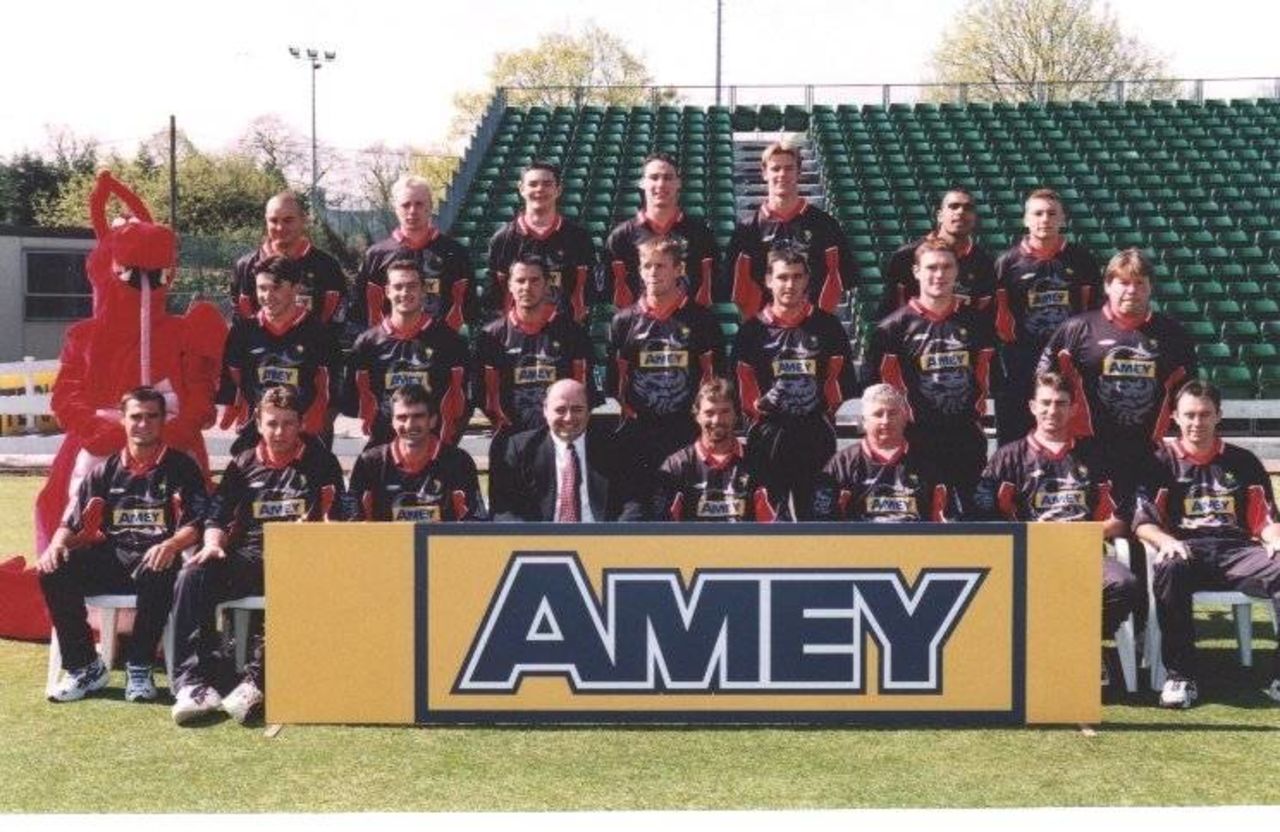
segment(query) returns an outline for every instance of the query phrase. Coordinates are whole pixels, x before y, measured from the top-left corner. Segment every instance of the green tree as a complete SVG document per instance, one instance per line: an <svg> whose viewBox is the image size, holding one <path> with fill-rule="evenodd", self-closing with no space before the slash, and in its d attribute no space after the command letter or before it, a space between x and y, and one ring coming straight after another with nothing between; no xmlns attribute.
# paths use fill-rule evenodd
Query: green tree
<svg viewBox="0 0 1280 832"><path fill-rule="evenodd" d="M55 201L70 174L39 156L25 152L15 158L6 166L7 182L0 197L0 222L22 226L33 226L39 224L38 213L42 207Z"/></svg>
<svg viewBox="0 0 1280 832"><path fill-rule="evenodd" d="M618 105L640 105L652 103L656 97L663 104L677 99L673 89L654 89L652 78L643 61L628 49L625 40L589 22L578 36L568 32L544 33L532 48L496 54L489 72L490 87L486 90L461 92L454 97L455 115L451 129L451 138L463 138L473 131L497 88L506 88L508 105L570 106L579 107L585 104Z"/></svg>
<svg viewBox="0 0 1280 832"><path fill-rule="evenodd" d="M966 84L968 100L1014 102L1053 99L1102 99L1114 96L1114 81L1143 81L1126 91L1134 97L1167 97L1176 93L1176 85L1156 80L1168 76L1165 61L1134 38L1123 33L1111 12L1097 9L1093 0L974 0L955 20L943 36L932 57L935 84ZM953 97L943 91L938 97Z"/></svg>

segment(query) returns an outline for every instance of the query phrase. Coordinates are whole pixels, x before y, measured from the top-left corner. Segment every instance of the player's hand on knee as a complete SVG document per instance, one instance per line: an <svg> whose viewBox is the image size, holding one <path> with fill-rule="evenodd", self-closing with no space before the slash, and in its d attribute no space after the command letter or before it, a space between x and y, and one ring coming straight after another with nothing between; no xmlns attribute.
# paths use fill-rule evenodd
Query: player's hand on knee
<svg viewBox="0 0 1280 832"><path fill-rule="evenodd" d="M159 572L168 568L177 554L177 548L166 542L154 545L147 550L142 559L141 568L149 570Z"/></svg>
<svg viewBox="0 0 1280 832"><path fill-rule="evenodd" d="M1264 547L1269 557L1273 559L1276 557L1277 553L1280 553L1280 540L1264 541Z"/></svg>
<svg viewBox="0 0 1280 832"><path fill-rule="evenodd" d="M66 562L70 552L66 545L58 544L50 544L37 560L36 567L39 572L48 574L57 570L61 564Z"/></svg>
<svg viewBox="0 0 1280 832"><path fill-rule="evenodd" d="M225 550L220 546L206 544L193 556L189 562L192 565L199 565L211 560L225 559L226 555Z"/></svg>
<svg viewBox="0 0 1280 832"><path fill-rule="evenodd" d="M1157 552L1156 557L1156 562L1161 562L1173 558L1179 558L1186 561L1190 556L1190 552L1185 542L1177 540L1171 540L1162 545Z"/></svg>

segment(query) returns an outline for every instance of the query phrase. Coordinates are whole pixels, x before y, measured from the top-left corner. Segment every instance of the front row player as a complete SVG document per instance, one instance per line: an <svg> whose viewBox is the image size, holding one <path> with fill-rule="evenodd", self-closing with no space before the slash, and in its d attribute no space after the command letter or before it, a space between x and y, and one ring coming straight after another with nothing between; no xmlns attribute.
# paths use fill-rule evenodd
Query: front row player
<svg viewBox="0 0 1280 832"><path fill-rule="evenodd" d="M1152 587L1162 639L1162 659L1169 673L1158 700L1163 707L1189 708L1198 697L1192 602L1193 593L1202 590L1236 590L1255 597L1270 598L1274 607L1280 611L1280 520L1269 479L1260 461L1251 452L1219 440L1216 429L1221 419L1221 393L1210 383L1193 379L1177 392L1174 417L1181 437L1164 444L1156 453L1154 467L1139 490L1134 523L1136 535L1156 551L1153 562ZM1273 679L1263 693L1280 703L1280 647L1273 658Z"/></svg>
<svg viewBox="0 0 1280 832"><path fill-rule="evenodd" d="M673 454L661 465L656 478L652 516L659 520L715 522L773 522L778 514L769 501L769 495L745 461L742 445L733 432L739 415L736 394L729 381L717 378L703 384L698 391L692 409L699 431L699 438L683 449Z"/></svg>
<svg viewBox="0 0 1280 832"><path fill-rule="evenodd" d="M151 677L156 648L173 600L174 577L182 561L178 553L196 543L206 495L204 479L195 461L184 453L165 447L161 438L166 412L164 396L150 387L138 387L126 393L120 401L121 422L126 434L126 448L100 462L83 480L70 511L37 562L41 586L53 622L67 675L49 694L50 701L74 701L105 686L110 671L95 653L84 598L101 593L137 594L137 614L126 657L126 701L152 701L158 696Z"/></svg>
<svg viewBox="0 0 1280 832"><path fill-rule="evenodd" d="M439 416L428 392L422 385L410 384L397 388L390 398L391 426L396 436L391 442L364 451L354 463L350 482L348 519L360 521L398 521L431 522L467 520L487 520L488 516L480 493L476 465L468 453L442 442L435 432Z"/></svg>
<svg viewBox="0 0 1280 832"><path fill-rule="evenodd" d="M1025 438L1003 445L993 454L974 494L975 519L1023 522L1060 521L1103 521L1103 536L1109 540L1125 536L1128 529L1124 520L1131 495L1116 495L1113 490L1113 466L1109 464L1106 449L1094 444L1077 445L1070 431L1071 412L1075 403L1075 387L1059 373L1047 372L1038 374L1029 408L1036 426ZM1109 637L1140 604L1142 595L1134 575L1114 557L1104 557L1102 573L1102 636Z"/></svg>
<svg viewBox="0 0 1280 832"><path fill-rule="evenodd" d="M222 710L242 724L263 701L265 687L265 651L261 634L253 636L252 654L239 683L225 698L220 695L229 671L220 653L214 619L216 605L226 600L264 593L263 528L269 522L300 522L340 518L344 485L339 460L317 440L302 433L302 408L297 394L287 387L268 388L257 405L258 445L235 456L224 472L206 517L203 545L179 573L174 608L176 694L171 717L182 726Z"/></svg>
<svg viewBox="0 0 1280 832"><path fill-rule="evenodd" d="M864 437L860 443L846 447L834 455L823 469L815 489L811 509L813 519L864 522L943 522L955 518L959 508L956 496L930 457L919 454L906 442L905 431L908 419L908 404L902 393L892 385L880 383L868 387L861 396Z"/></svg>

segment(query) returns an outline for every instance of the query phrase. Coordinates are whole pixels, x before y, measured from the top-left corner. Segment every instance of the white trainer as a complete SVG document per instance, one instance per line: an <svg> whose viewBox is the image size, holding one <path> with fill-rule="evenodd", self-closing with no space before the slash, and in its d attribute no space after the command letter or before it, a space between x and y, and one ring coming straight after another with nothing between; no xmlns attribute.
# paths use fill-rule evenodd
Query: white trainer
<svg viewBox="0 0 1280 832"><path fill-rule="evenodd" d="M189 685L181 688L177 693L171 710L172 718L177 725L186 725L216 713L221 708L221 698L214 688L204 684L196 686Z"/></svg>
<svg viewBox="0 0 1280 832"><path fill-rule="evenodd" d="M1159 700L1160 707L1183 709L1190 708L1198 697L1196 683L1192 680L1187 680L1168 678L1164 683Z"/></svg>
<svg viewBox="0 0 1280 832"><path fill-rule="evenodd" d="M83 667L67 671L54 689L46 695L50 702L70 702L82 699L89 693L102 689L108 681L109 672L99 656L89 664Z"/></svg>
<svg viewBox="0 0 1280 832"><path fill-rule="evenodd" d="M253 711L261 705L264 699L263 694L253 681L245 679L222 700L222 709L238 723L243 725L249 718Z"/></svg>

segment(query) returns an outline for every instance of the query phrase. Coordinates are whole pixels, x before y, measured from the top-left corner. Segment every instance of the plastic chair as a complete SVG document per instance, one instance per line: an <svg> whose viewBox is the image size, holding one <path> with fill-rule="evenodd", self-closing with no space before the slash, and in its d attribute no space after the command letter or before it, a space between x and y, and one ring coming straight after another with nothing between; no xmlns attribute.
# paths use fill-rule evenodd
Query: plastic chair
<svg viewBox="0 0 1280 832"><path fill-rule="evenodd" d="M222 623L226 614L230 614L235 648L236 671L241 671L247 662L248 638L251 612L257 610L265 610L265 596L255 595L229 600L218 604L215 609L215 621Z"/></svg>
<svg viewBox="0 0 1280 832"><path fill-rule="evenodd" d="M1119 659L1126 691L1130 693L1137 693L1138 685L1137 677L1138 667L1136 629L1136 617L1132 612L1121 624L1113 635ZM1131 569L1131 557L1129 541L1125 538L1118 538L1106 543L1112 555L1127 568Z"/></svg>
<svg viewBox="0 0 1280 832"><path fill-rule="evenodd" d="M121 609L136 609L137 600L136 595L98 595L85 597L85 607L98 609L100 624L100 644L98 648L102 659L108 670L113 666L115 655L118 614ZM47 671L46 694L51 696L62 672L62 657L56 630L52 630ZM162 637L162 645L167 676L172 685L173 673L174 635L171 617L166 623Z"/></svg>

